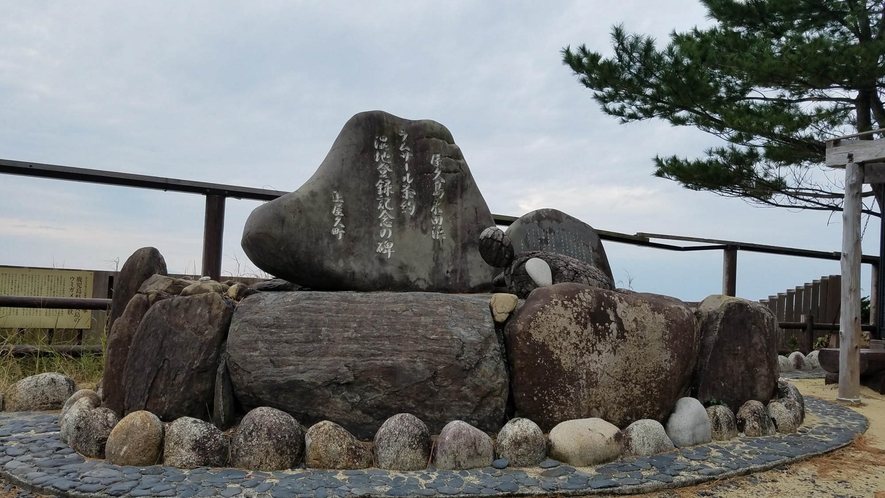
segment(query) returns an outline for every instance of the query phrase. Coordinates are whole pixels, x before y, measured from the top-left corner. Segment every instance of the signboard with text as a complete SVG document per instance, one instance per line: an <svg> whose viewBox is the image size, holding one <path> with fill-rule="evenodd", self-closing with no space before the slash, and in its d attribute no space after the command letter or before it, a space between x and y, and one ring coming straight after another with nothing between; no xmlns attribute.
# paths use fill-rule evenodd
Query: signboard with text
<svg viewBox="0 0 885 498"><path fill-rule="evenodd" d="M92 298L94 273L92 271L18 268L0 266L0 295L53 297ZM87 329L91 328L92 314L87 310L49 309L0 307L0 328L67 329Z"/></svg>

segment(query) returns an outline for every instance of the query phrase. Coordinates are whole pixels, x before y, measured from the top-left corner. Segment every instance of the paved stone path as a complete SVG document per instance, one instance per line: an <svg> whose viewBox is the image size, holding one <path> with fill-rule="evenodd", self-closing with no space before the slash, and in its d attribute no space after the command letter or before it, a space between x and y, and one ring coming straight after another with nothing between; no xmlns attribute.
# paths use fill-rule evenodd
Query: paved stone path
<svg viewBox="0 0 885 498"><path fill-rule="evenodd" d="M274 472L263 472L216 468L181 469L158 466L140 468L115 466L99 460L87 460L59 441L58 414L36 413L0 413L0 477L38 494L80 497L110 496L117 497L165 496L194 497L216 496L229 497L267 496L277 498L308 496L445 496L536 495L549 494L568 495L616 492L620 494L639 493L700 483L764 470L831 451L849 444L868 427L866 419L850 409L814 398L806 398L806 409L810 416L798 433L758 438L744 438L681 449L652 457L626 458L599 466L578 469L550 460L533 469L490 468L459 471L437 470L402 472L373 469L341 471L298 469Z"/></svg>

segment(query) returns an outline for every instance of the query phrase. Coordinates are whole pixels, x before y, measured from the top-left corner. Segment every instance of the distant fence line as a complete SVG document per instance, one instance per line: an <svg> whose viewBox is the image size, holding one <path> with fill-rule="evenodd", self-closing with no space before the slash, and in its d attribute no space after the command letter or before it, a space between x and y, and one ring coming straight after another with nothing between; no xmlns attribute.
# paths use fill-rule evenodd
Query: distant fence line
<svg viewBox="0 0 885 498"><path fill-rule="evenodd" d="M221 280L222 245L224 224L225 200L229 197L233 198L266 201L275 199L289 192L159 177L47 164L0 159L0 174L4 174L71 181L205 195L204 229L201 274ZM722 294L735 296L737 287L737 256L740 251L838 261L841 257L841 251L829 252L725 240L650 233L627 234L596 229L600 238L607 241L657 249L681 252L710 251L715 250L723 252ZM862 255L861 263L873 265L873 282L871 295L874 300L877 293L879 256ZM492 214L494 223L507 227L518 218L513 216ZM688 242L702 245L678 245L660 242L655 240ZM783 321L788 321L787 316L795 317L796 302L794 297L790 315L785 314ZM877 323L875 311L878 307L874 301L871 307L873 311L872 322ZM0 306L10 306L3 301L6 296L0 296ZM786 296L783 303L786 314ZM803 286L803 304L805 299Z"/></svg>

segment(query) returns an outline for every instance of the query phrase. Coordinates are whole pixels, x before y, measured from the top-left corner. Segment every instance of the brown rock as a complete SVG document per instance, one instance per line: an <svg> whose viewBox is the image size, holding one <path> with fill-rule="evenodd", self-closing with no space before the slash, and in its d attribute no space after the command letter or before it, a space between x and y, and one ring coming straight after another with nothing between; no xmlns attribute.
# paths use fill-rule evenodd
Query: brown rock
<svg viewBox="0 0 885 498"><path fill-rule="evenodd" d="M166 299L151 307L142 319L131 345L124 374L125 400L125 413L146 409L166 421L186 416L208 419L214 399L214 386L221 346L225 339L233 310L232 302L215 293Z"/></svg>
<svg viewBox="0 0 885 498"><path fill-rule="evenodd" d="M152 413L145 411L136 411L121 419L109 434L107 441L105 456L109 463L122 466L135 466L139 467L155 465L162 463L162 453L164 442L164 428L162 422Z"/></svg>
<svg viewBox="0 0 885 498"><path fill-rule="evenodd" d="M516 309L518 302L518 298L515 294L501 293L496 293L492 295L489 305L492 312L494 321L497 323L504 323L511 314Z"/></svg>
<svg viewBox="0 0 885 498"><path fill-rule="evenodd" d="M742 432L749 437L756 437L772 435L776 433L776 429L765 407L761 402L754 400L750 400L743 404L736 413L738 431Z"/></svg>
<svg viewBox="0 0 885 498"><path fill-rule="evenodd" d="M226 291L222 283L212 280L200 280L189 285L183 289L180 294L182 296L187 296L208 293L226 294Z"/></svg>
<svg viewBox="0 0 885 498"><path fill-rule="evenodd" d="M114 281L114 286L111 310L108 320L108 330L112 331L114 323L123 313L128 303L135 295L140 286L154 274L167 275L166 261L156 248L150 247L145 247L137 250L127 259Z"/></svg>
<svg viewBox="0 0 885 498"><path fill-rule="evenodd" d="M164 274L156 274L147 279L138 289L139 293L144 294L159 293L171 296L181 294L182 290L196 281L186 279L167 276Z"/></svg>
<svg viewBox="0 0 885 498"><path fill-rule="evenodd" d="M237 400L247 409L258 406L273 406L287 412L303 423L312 424L324 419L334 420L361 439L370 439L387 418L399 413L411 413L423 420L433 434L456 416L487 431L495 431L503 425L508 389L508 376L488 305L489 295L460 295L429 293L395 293L303 292L264 292L245 298L235 309L228 340L228 366Z"/></svg>
<svg viewBox="0 0 885 498"><path fill-rule="evenodd" d="M344 428L330 421L321 421L308 429L305 435L305 463L307 467L319 469L361 469L371 467L373 460L372 451L363 443L359 441Z"/></svg>
<svg viewBox="0 0 885 498"><path fill-rule="evenodd" d="M389 418L384 422L377 432L374 439L374 447L375 461L378 468L394 470L418 470L425 469L430 458L431 446L431 437L426 425L414 415L402 413Z"/></svg>
<svg viewBox="0 0 885 498"><path fill-rule="evenodd" d="M697 323L691 310L682 302L665 296L599 289L577 284L565 283L536 289L509 321L505 330L513 394L517 415L531 419L546 431L564 420L595 417L602 418L623 428L638 419L666 420L678 400L689 387L697 350Z"/></svg>
<svg viewBox="0 0 885 498"><path fill-rule="evenodd" d="M707 298L700 304L698 312L701 331L701 343L694 384L697 391L697 397L703 404L714 398L723 402L733 411L737 411L743 403L749 400L757 400L765 405L774 395L779 375L777 344L777 319L765 305L739 298L715 295Z"/></svg>
<svg viewBox="0 0 885 498"><path fill-rule="evenodd" d="M484 432L463 421L456 420L447 424L440 432L434 449L433 460L434 465L439 469L456 470L489 467L494 459L494 444L491 438Z"/></svg>

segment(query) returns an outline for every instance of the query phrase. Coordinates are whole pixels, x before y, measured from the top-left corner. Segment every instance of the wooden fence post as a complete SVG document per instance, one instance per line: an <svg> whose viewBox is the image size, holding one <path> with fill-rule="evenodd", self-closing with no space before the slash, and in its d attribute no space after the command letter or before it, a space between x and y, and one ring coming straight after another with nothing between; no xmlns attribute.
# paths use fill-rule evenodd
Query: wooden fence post
<svg viewBox="0 0 885 498"><path fill-rule="evenodd" d="M862 166L854 162L846 164L845 181L845 193L843 207L843 224L841 268L840 351L838 395L837 400L850 403L860 403L859 365L860 353L859 349L861 328L860 317L860 286L861 246L860 239L863 175Z"/></svg>
<svg viewBox="0 0 885 498"><path fill-rule="evenodd" d="M723 269L722 290L722 294L728 296L736 296L737 261L737 246L728 246L723 251Z"/></svg>

